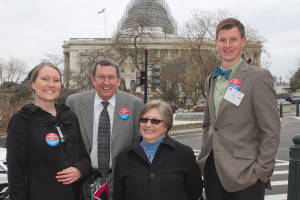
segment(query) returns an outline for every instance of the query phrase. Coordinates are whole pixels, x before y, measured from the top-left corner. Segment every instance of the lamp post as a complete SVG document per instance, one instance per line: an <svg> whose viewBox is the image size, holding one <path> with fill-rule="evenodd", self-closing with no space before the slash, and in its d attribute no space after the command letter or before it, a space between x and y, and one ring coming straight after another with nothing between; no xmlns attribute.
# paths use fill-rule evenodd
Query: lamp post
<svg viewBox="0 0 300 200"><path fill-rule="evenodd" d="M282 77L280 75L279 79L280 81L280 85L281 83Z"/></svg>

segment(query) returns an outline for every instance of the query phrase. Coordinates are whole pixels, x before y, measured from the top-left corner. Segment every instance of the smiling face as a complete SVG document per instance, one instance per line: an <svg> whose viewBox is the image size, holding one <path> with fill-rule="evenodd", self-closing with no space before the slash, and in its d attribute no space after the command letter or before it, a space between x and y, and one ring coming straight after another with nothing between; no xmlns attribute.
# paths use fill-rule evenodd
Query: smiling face
<svg viewBox="0 0 300 200"><path fill-rule="evenodd" d="M93 84L97 92L97 93L102 100L106 101L112 98L118 88L120 84L121 78L119 77L117 77L117 72L115 67L111 66L104 66L98 65L96 71L95 76L93 76L91 77L92 81Z"/></svg>
<svg viewBox="0 0 300 200"><path fill-rule="evenodd" d="M57 99L60 93L61 85L60 73L55 68L46 65L39 70L35 81L31 83L31 87L35 92L35 100L36 104L48 102L54 102L55 99Z"/></svg>
<svg viewBox="0 0 300 200"><path fill-rule="evenodd" d="M246 39L245 37L241 38L241 35L237 27L233 27L233 28L226 30L220 30L218 33L218 38L219 39L215 40L216 46L220 55L222 59L222 65L225 70L229 69L231 67L237 62L241 59L242 48L244 47L246 43Z"/></svg>
<svg viewBox="0 0 300 200"><path fill-rule="evenodd" d="M149 119L147 123L141 123L140 121L140 131L144 140L149 143L152 143L160 139L165 132L166 132L166 127L164 122L160 122L160 123L156 125L154 123L153 125ZM162 116L159 111L159 110L155 108L151 108L142 116L144 117L142 118L163 120Z"/></svg>

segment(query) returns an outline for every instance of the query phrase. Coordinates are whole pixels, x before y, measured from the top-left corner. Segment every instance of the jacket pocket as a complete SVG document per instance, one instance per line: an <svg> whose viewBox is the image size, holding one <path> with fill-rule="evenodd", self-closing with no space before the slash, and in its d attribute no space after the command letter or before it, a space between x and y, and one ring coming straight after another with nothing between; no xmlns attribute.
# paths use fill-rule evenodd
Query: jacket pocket
<svg viewBox="0 0 300 200"><path fill-rule="evenodd" d="M252 160L257 158L258 152L250 150L234 149L233 152L233 156L237 158L241 158L248 159Z"/></svg>

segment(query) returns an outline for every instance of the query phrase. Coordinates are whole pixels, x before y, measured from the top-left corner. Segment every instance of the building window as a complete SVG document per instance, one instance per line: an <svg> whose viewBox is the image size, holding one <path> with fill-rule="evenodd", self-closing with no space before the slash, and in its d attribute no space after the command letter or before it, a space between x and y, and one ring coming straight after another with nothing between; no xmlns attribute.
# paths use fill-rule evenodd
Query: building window
<svg viewBox="0 0 300 200"><path fill-rule="evenodd" d="M130 84L130 88L132 92L135 86L135 80L131 80Z"/></svg>
<svg viewBox="0 0 300 200"><path fill-rule="evenodd" d="M134 73L135 72L135 68L133 66L131 69L131 73Z"/></svg>
<svg viewBox="0 0 300 200"><path fill-rule="evenodd" d="M123 91L125 90L125 81L121 81L120 84L119 89Z"/></svg>

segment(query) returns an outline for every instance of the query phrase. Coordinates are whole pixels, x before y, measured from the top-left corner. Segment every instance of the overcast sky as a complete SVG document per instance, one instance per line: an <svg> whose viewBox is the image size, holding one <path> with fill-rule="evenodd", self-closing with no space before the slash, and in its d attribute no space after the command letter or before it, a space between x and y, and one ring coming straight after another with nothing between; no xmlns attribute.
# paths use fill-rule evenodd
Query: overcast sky
<svg viewBox="0 0 300 200"><path fill-rule="evenodd" d="M51 54L62 55L62 44L70 38L104 38L106 33L106 37L110 37L117 27L117 23L122 16L129 0L39 0L0 0L0 59L7 60L11 56L24 60L28 65L30 69L39 63L41 59L46 58L44 54ZM277 77L282 76L283 80L288 80L289 71L295 70L297 65L297 58L300 58L300 0L253 0L249 1L233 0L165 0L171 10L173 17L177 20L179 29L183 26L186 21L192 17L192 14L196 9L208 11L215 11L218 9L228 9L234 16L239 18L244 25L248 25L257 30L259 34L267 39L266 49L270 52L271 57L269 60L271 63L270 72ZM98 12L106 7L106 32L105 29L105 14L98 14Z"/></svg>

